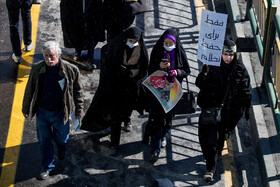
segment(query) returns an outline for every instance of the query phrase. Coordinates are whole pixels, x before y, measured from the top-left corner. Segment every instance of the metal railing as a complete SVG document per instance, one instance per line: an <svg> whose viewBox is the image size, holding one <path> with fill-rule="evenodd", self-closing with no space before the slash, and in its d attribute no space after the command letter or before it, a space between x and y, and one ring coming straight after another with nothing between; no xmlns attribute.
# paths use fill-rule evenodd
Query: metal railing
<svg viewBox="0 0 280 187"><path fill-rule="evenodd" d="M277 129L278 137L280 137L280 121L279 104L278 95L280 92L280 35L280 16L276 14L277 8L274 4L274 0L248 0L247 3L246 16L250 21L258 53L261 63L263 67L263 82L266 87L268 94L269 100L272 108L275 124Z"/></svg>

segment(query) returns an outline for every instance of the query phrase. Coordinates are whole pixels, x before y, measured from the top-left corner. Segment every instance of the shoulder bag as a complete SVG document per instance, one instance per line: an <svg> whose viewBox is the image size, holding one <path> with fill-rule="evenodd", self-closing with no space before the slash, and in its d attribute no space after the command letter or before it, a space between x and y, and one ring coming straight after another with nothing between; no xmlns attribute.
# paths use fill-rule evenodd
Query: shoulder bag
<svg viewBox="0 0 280 187"><path fill-rule="evenodd" d="M181 98L175 106L170 112L172 114L186 114L195 113L196 111L197 104L195 99L195 95L194 92L189 90L189 87L188 78L186 78L187 87L187 91L184 91L182 96Z"/></svg>

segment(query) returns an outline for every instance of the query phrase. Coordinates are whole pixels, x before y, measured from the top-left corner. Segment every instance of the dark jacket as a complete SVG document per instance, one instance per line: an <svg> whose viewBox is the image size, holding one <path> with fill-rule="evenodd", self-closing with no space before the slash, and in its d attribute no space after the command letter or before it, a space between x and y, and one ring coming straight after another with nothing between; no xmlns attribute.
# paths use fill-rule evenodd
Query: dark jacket
<svg viewBox="0 0 280 187"><path fill-rule="evenodd" d="M246 69L243 63L236 60L236 54L233 60L228 66L222 61L220 67L204 65L196 80L195 84L199 87L200 91L198 95L197 103L201 108L220 107L226 91L228 85L230 84L230 89L225 101L224 106L222 109L221 118L221 123L225 123L229 125L230 130L234 130L233 129L243 115L244 111L249 109L251 105L251 97L250 78Z"/></svg>
<svg viewBox="0 0 280 187"><path fill-rule="evenodd" d="M60 76L65 78L65 87L63 92L64 114L64 125L68 121L71 114L75 108L75 116L83 116L83 105L84 101L83 96L83 87L80 78L80 73L77 67L71 64L64 60L60 59L60 73L59 71ZM40 62L33 64L26 87L22 107L22 112L29 115L31 107L31 117L33 117L37 111L38 103L39 98L37 97L39 89L40 91L39 84L39 75L46 72L46 65L45 61L40 61Z"/></svg>
<svg viewBox="0 0 280 187"><path fill-rule="evenodd" d="M101 54L101 68L99 85L91 104L85 116L82 121L81 129L87 130L93 132L102 130L108 127L112 124L112 116L117 116L121 117L127 108L132 108L142 113L144 108L139 107L139 102L142 85L141 86L142 78L147 75L148 57L147 49L143 40L142 35L139 41L141 49L140 50L140 55L138 60L139 70L138 75L134 77L130 77L130 66L126 66L123 64L124 56L124 51L126 46L126 42L125 31L102 47Z"/></svg>

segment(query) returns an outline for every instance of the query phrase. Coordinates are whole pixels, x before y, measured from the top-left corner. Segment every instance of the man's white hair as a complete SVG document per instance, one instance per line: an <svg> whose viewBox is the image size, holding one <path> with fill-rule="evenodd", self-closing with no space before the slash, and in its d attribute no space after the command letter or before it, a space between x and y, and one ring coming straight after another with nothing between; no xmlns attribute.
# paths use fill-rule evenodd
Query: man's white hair
<svg viewBox="0 0 280 187"><path fill-rule="evenodd" d="M51 50L57 54L57 56L61 56L60 55L62 52L61 47L60 49L59 43L58 43L54 41L48 41L46 42L45 42L42 48L42 52L44 55L46 51Z"/></svg>

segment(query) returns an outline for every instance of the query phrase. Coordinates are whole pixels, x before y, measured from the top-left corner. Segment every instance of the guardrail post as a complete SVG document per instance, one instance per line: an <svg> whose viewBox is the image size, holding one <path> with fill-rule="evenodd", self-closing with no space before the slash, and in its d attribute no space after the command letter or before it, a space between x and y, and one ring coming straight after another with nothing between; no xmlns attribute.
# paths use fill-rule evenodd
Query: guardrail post
<svg viewBox="0 0 280 187"><path fill-rule="evenodd" d="M271 23L273 19L273 17L276 13L277 7L273 5L275 1L271 0L266 1L268 2L268 11L266 16L265 27L265 31L263 39L264 52L263 57L264 57L261 61L261 63L264 67L265 63L264 61L266 60L266 57L265 59L267 51L268 45L268 40L270 32L269 33L270 29Z"/></svg>
<svg viewBox="0 0 280 187"><path fill-rule="evenodd" d="M247 1L246 10L245 20L249 21L247 20L249 20L249 14L248 16L249 12L249 11L252 7L252 0L245 0Z"/></svg>
<svg viewBox="0 0 280 187"><path fill-rule="evenodd" d="M266 63L271 63L270 53L268 53L269 49L270 51L273 44L271 41L274 41L276 32L275 31L275 27L273 23L273 18L276 13L277 9L277 7L273 5L272 4L269 8L268 15L266 21L266 26L264 42L264 51L263 58L261 62L261 63L265 69L266 67ZM265 71L264 69L263 74L263 79L262 84L263 86L265 82L264 79L266 78Z"/></svg>

